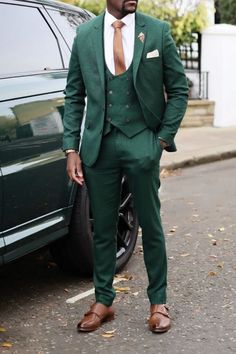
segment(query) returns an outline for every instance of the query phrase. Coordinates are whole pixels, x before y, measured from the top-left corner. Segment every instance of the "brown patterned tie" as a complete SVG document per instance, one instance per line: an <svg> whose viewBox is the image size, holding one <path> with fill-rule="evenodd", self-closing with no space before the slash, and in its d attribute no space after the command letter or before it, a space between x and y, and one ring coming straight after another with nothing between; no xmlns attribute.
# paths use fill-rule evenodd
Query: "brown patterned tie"
<svg viewBox="0 0 236 354"><path fill-rule="evenodd" d="M122 36L121 29L124 25L123 21L117 20L111 25L114 27L114 39L113 44L114 58L115 70L115 74L117 75L121 74L126 71L125 61L124 57L124 53L122 41Z"/></svg>

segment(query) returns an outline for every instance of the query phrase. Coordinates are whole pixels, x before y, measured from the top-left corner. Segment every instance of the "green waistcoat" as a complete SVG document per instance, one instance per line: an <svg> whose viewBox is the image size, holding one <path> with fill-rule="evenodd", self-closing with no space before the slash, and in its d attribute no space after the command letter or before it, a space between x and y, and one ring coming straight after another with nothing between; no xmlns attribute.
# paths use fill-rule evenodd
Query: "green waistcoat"
<svg viewBox="0 0 236 354"><path fill-rule="evenodd" d="M147 128L143 116L142 110L134 88L133 81L133 75L132 64L125 73L115 76L111 73L106 66L106 114L105 119L104 136L111 131L111 124L122 131L126 136L131 137L137 134L143 130Z"/></svg>

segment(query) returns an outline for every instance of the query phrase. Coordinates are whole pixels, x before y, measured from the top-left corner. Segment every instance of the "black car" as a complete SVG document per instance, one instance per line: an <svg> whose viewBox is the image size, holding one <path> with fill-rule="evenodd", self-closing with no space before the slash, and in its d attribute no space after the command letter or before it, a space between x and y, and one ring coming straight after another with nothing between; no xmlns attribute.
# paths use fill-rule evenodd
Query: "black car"
<svg viewBox="0 0 236 354"><path fill-rule="evenodd" d="M50 248L57 263L65 269L82 274L91 274L92 270L91 248L93 235L93 222L86 187L78 187L67 178L66 171L66 159L61 149L63 128L62 121L64 106L64 96L63 91L65 87L71 48L77 26L94 16L87 11L76 7L53 1L28 1L6 0L0 2L0 264L6 263L50 243ZM133 207L132 198L124 176L122 190L117 240L117 269L121 268L131 256L137 239L138 223Z"/></svg>

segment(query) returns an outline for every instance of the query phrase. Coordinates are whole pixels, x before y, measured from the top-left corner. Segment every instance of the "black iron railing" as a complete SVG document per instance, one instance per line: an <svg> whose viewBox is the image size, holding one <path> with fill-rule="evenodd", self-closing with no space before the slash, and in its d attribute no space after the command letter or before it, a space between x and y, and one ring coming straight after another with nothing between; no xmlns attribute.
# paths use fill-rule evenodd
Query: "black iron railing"
<svg viewBox="0 0 236 354"><path fill-rule="evenodd" d="M190 44L181 45L178 47L178 51L183 64L185 69L188 70L192 70L201 71L201 34L199 33L193 33L193 42Z"/></svg>
<svg viewBox="0 0 236 354"><path fill-rule="evenodd" d="M191 44L187 44L179 46L178 49L179 54L185 69L188 80L189 86L189 99L208 99L208 79L209 73L201 70L201 33L193 33L193 41Z"/></svg>
<svg viewBox="0 0 236 354"><path fill-rule="evenodd" d="M186 70L186 75L188 80L189 88L189 99L208 99L208 79L209 73L204 71L202 72Z"/></svg>

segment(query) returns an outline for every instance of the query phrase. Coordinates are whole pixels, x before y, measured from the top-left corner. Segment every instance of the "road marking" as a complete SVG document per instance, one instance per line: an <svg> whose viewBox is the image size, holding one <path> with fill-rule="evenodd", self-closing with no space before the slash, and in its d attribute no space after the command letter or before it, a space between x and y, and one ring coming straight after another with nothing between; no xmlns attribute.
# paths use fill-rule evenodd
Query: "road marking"
<svg viewBox="0 0 236 354"><path fill-rule="evenodd" d="M74 303L91 295L94 294L95 290L95 288L93 288L89 290L75 296L66 300L66 303L70 304L74 304ZM121 281L124 281L124 278L118 278L113 281L113 284L115 284Z"/></svg>

